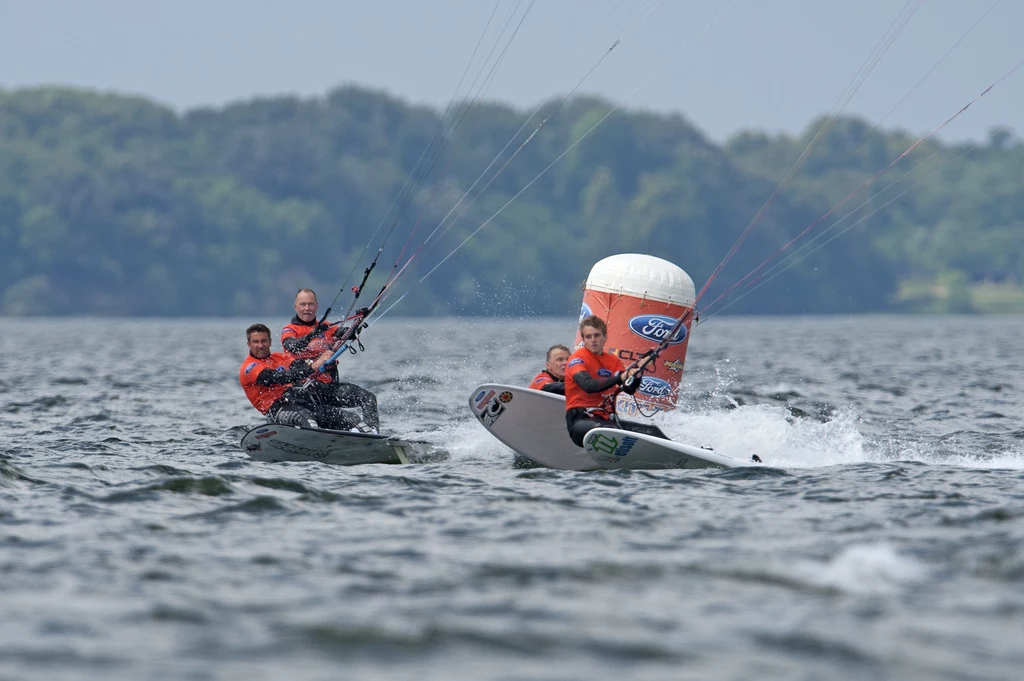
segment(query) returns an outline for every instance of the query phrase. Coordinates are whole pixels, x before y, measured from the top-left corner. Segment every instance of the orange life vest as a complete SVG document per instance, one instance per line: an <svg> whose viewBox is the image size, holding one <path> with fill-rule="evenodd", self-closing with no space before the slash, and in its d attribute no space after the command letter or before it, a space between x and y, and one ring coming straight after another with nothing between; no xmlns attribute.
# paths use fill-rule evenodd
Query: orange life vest
<svg viewBox="0 0 1024 681"><path fill-rule="evenodd" d="M297 358L315 358L331 347L335 339L335 334L342 326L331 326L320 336L311 340L304 350L294 353ZM290 323L283 327L281 334L282 347L286 339L303 337L311 333L316 325L316 320L308 324L298 323L293 319Z"/></svg>
<svg viewBox="0 0 1024 681"><path fill-rule="evenodd" d="M335 339L335 334L342 326L333 326L324 331L322 335L311 340L304 350L294 353L293 357L308 359L314 359L318 357L325 351L331 348ZM317 323L316 319L308 324L298 321L296 316L282 329L281 336L282 348L286 339L304 337L313 331ZM315 371L314 376L316 380L326 383L332 383L332 371L325 367L325 371Z"/></svg>
<svg viewBox="0 0 1024 681"><path fill-rule="evenodd" d="M296 357L287 353L271 353L266 359L258 359L250 354L242 364L239 373L240 383L246 395L255 408L265 415L273 404L278 400L290 385L288 384L265 386L256 384L256 379L261 372L266 369L279 370L286 370Z"/></svg>
<svg viewBox="0 0 1024 681"><path fill-rule="evenodd" d="M559 381L545 370L536 375L528 386L530 389L541 390L545 384Z"/></svg>
<svg viewBox="0 0 1024 681"><path fill-rule="evenodd" d="M606 396L614 394L619 386L613 386L600 393L588 393L578 386L573 378L575 374L581 371L585 371L594 379L602 379L610 377L616 372L624 371L625 367L621 359L615 355L607 352L597 355L584 348L578 348L569 358L566 365L565 387L566 409L583 408L598 408L602 406Z"/></svg>

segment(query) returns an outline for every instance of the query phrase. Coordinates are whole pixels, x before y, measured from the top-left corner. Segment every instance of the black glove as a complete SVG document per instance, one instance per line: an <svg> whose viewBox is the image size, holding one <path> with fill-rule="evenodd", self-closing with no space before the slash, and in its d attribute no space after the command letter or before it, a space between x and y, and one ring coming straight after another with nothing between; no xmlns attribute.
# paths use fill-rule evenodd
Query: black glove
<svg viewBox="0 0 1024 681"><path fill-rule="evenodd" d="M370 312L370 308L366 307L364 307L357 310L356 311L356 315L364 317L368 316Z"/></svg>
<svg viewBox="0 0 1024 681"><path fill-rule="evenodd" d="M289 365L289 369L300 378L304 378L313 373L312 362L306 359L296 359Z"/></svg>
<svg viewBox="0 0 1024 681"><path fill-rule="evenodd" d="M319 321L315 326L312 332L313 335L320 335L327 331L330 327L330 325L323 321Z"/></svg>

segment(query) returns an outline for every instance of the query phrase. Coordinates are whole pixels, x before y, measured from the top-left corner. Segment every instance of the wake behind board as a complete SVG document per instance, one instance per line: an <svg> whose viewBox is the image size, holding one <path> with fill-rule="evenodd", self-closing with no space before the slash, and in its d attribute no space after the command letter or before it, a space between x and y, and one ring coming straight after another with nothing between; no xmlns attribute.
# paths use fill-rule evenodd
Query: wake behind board
<svg viewBox="0 0 1024 681"><path fill-rule="evenodd" d="M500 441L521 456L543 466L559 469L581 471L620 468L728 468L755 464L700 448L642 433L610 428L593 429L584 442L585 448L577 447L569 437L566 426L564 397L522 387L497 384L484 384L473 391L469 398L470 409L479 422Z"/></svg>
<svg viewBox="0 0 1024 681"><path fill-rule="evenodd" d="M354 465L372 463L395 464L407 464L418 445L428 444L405 441L387 436L267 423L247 430L241 439L241 447L252 459L268 462L297 461L316 461L339 465Z"/></svg>

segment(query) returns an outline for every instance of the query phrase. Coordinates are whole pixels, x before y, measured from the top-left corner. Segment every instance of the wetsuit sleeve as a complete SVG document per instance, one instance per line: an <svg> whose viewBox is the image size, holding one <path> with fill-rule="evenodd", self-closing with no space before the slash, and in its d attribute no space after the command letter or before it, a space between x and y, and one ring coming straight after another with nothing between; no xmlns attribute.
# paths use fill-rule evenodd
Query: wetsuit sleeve
<svg viewBox="0 0 1024 681"><path fill-rule="evenodd" d="M295 360L287 370L277 370L268 368L261 371L256 377L255 382L257 385L266 386L290 384L307 377L312 373L312 368L310 364L302 360Z"/></svg>
<svg viewBox="0 0 1024 681"><path fill-rule="evenodd" d="M571 375L574 383L587 393L600 393L619 384L619 375L618 373L606 378L594 378L585 370L582 369Z"/></svg>
<svg viewBox="0 0 1024 681"><path fill-rule="evenodd" d="M348 331L348 327L336 326L331 326L325 330L321 326L319 332L316 328L311 332L304 336L292 336L286 337L282 334L282 346L286 352L293 354L297 354L306 350L312 341L322 338L330 344L344 336ZM289 330L286 326L285 333Z"/></svg>
<svg viewBox="0 0 1024 681"><path fill-rule="evenodd" d="M315 337L315 333L311 333L305 336L282 337L282 346L285 352L296 354L306 349L309 344Z"/></svg>
<svg viewBox="0 0 1024 681"><path fill-rule="evenodd" d="M542 391L561 395L565 395L565 383L562 381L550 381L543 384L539 389Z"/></svg>

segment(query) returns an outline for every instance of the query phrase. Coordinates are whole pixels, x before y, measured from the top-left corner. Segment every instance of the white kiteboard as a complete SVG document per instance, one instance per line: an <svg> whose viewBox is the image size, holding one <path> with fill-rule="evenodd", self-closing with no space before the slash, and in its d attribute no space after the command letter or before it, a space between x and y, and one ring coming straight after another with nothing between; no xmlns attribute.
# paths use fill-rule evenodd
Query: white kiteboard
<svg viewBox="0 0 1024 681"><path fill-rule="evenodd" d="M470 409L480 423L504 444L518 454L535 463L546 467L569 470L589 470L599 468L569 437L565 420L565 400L563 396L522 387L496 384L485 384L473 391L469 398Z"/></svg>
<svg viewBox="0 0 1024 681"><path fill-rule="evenodd" d="M727 468L757 464L720 454L713 451L641 433L611 428L593 429L584 440L584 448L577 447L569 437L565 420L565 399L561 396L522 387L497 384L484 384L473 391L469 398L470 409L479 422L495 437L519 455L542 466L559 469L580 471L623 468Z"/></svg>
<svg viewBox="0 0 1024 681"><path fill-rule="evenodd" d="M267 423L247 430L241 440L241 447L252 459L268 462L297 461L316 461L339 465L354 465L371 463L394 464L407 464L417 451L428 444L407 441L380 435Z"/></svg>
<svg viewBox="0 0 1024 681"><path fill-rule="evenodd" d="M752 465L753 463L717 453L712 450L685 444L644 434L613 428L597 428L589 431L584 439L584 451L599 467L609 469L628 469L729 468Z"/></svg>

